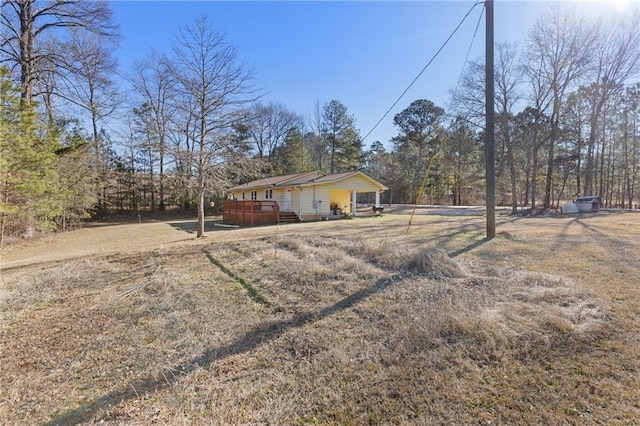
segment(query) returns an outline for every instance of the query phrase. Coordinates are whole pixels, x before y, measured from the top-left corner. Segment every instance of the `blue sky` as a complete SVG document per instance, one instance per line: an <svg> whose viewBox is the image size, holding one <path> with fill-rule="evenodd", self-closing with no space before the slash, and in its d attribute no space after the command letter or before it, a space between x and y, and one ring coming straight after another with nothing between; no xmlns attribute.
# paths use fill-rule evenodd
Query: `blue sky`
<svg viewBox="0 0 640 426"><path fill-rule="evenodd" d="M113 1L112 5L123 35L122 45L116 52L122 71L126 74L132 63L142 58L152 49L169 52L178 26L192 24L197 16L206 15L238 48L240 57L256 71L256 84L265 91L264 101L278 101L305 117L310 117L316 100L323 104L333 99L341 101L356 119L356 126L364 137L431 58L475 2L467 1L436 1L386 2L379 1L323 2L296 1L292 2L152 1ZM426 98L445 108L449 100L449 93L456 85L483 6L478 4L445 49L380 125L364 142L367 146L377 139L389 146L388 140L398 133L392 123L393 115L405 108L415 99ZM496 0L495 5L495 41L522 41L540 13L549 5L545 2ZM470 60L484 55L484 15L473 45Z"/></svg>

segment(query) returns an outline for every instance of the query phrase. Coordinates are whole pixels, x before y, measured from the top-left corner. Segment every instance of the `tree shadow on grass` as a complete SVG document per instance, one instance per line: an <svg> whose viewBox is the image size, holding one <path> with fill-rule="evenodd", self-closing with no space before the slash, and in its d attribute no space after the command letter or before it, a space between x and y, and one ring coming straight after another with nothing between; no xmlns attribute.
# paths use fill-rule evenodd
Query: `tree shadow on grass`
<svg viewBox="0 0 640 426"><path fill-rule="evenodd" d="M226 267L219 261L213 257L211 253L205 251L205 255L212 264L216 266L222 271L244 288L247 292L250 298L255 302L263 305L267 307L272 307L271 303L260 294L257 289Z"/></svg>
<svg viewBox="0 0 640 426"><path fill-rule="evenodd" d="M145 396L168 388L196 370L202 368L206 368L216 361L235 355L245 353L281 336L289 330L324 319L347 309L403 280L403 276L396 275L378 280L370 286L360 290L318 311L300 314L290 319L279 321L275 321L255 327L244 335L228 345L204 350L202 354L185 362L131 382L125 386L103 395L84 405L58 415L44 424L45 426L64 425L73 425L90 421L104 408L117 405L128 400L139 399Z"/></svg>
<svg viewBox="0 0 640 426"><path fill-rule="evenodd" d="M584 232L583 236L591 238L592 242L609 247L622 247L631 250L635 248L633 245L621 238L616 238L603 230L602 225L592 223L592 220L601 219L604 213L579 213L575 215L567 215L566 222L559 231L556 232L556 238L552 250L572 250L577 252L582 249L588 243L579 238L572 237L569 231L571 227L577 225L581 227ZM606 215L617 214L619 212L607 212Z"/></svg>
<svg viewBox="0 0 640 426"><path fill-rule="evenodd" d="M587 232L591 232L596 240L601 243L606 242L608 247L623 247L632 251L635 247L634 245L629 243L622 239L613 237L609 234L605 232L597 226L593 224L589 223L589 221L593 216L578 216L574 219L574 223L579 225Z"/></svg>
<svg viewBox="0 0 640 426"><path fill-rule="evenodd" d="M177 229L191 234L195 234L197 230L197 219L192 220L176 221L168 222L169 225ZM224 231L228 231L236 228L230 228L215 226L219 224L222 224L222 220L205 220L205 232Z"/></svg>
<svg viewBox="0 0 640 426"><path fill-rule="evenodd" d="M456 257L462 254L470 251L490 241L492 239L488 237L485 237L480 240L476 241L473 243L465 247L455 251L448 254L449 257L452 258Z"/></svg>

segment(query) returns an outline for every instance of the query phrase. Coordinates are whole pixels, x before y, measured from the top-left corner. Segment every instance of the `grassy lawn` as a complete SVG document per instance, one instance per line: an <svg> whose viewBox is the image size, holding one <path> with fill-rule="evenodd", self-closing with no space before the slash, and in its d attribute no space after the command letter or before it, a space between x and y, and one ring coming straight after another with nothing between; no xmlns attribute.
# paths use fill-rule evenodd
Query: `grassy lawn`
<svg viewBox="0 0 640 426"><path fill-rule="evenodd" d="M484 217L418 214L407 231L407 214L387 214L382 217L247 229L207 228L206 238L195 241L193 221L105 225L2 248L0 298L0 424L268 424L272 425L455 424L638 424L640 414L640 213L601 213L593 215L529 218L497 217L497 237L486 241Z"/></svg>

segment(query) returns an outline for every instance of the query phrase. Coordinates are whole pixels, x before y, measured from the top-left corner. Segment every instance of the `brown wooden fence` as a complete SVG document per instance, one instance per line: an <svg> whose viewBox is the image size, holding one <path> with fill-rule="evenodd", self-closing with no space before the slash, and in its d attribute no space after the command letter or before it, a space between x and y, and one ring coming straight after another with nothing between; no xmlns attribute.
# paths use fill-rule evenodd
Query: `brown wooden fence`
<svg viewBox="0 0 640 426"><path fill-rule="evenodd" d="M223 201L223 223L231 225L246 226L274 225L278 223L279 217L279 207L276 201L229 200Z"/></svg>

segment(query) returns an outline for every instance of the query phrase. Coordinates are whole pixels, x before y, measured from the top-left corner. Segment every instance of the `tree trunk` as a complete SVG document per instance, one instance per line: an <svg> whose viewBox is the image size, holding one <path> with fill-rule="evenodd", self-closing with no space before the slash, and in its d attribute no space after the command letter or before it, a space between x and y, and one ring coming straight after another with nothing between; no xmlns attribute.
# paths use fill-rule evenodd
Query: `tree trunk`
<svg viewBox="0 0 640 426"><path fill-rule="evenodd" d="M551 208L551 194L553 178L554 160L554 154L555 142L557 131L557 123L554 122L551 132L552 132L549 143L547 165L545 192L544 202L543 206L545 210Z"/></svg>
<svg viewBox="0 0 640 426"><path fill-rule="evenodd" d="M1 213L0 216L0 245L1 247L4 243L5 227L5 213Z"/></svg>
<svg viewBox="0 0 640 426"><path fill-rule="evenodd" d="M590 133L588 142L587 159L586 157L587 163L585 169L585 176L584 195L592 194L594 190L594 182L593 182L595 174L594 165L594 152L596 144L596 140L598 131L598 120L603 109L607 96L607 89L603 87L604 93L600 95L598 90L597 96L601 96L600 100L595 104L592 110L592 115L590 121Z"/></svg>
<svg viewBox="0 0 640 426"><path fill-rule="evenodd" d="M537 146L533 148L532 156L532 160L531 183L531 213L534 214L536 209L537 187L538 162L538 151Z"/></svg>
<svg viewBox="0 0 640 426"><path fill-rule="evenodd" d="M195 237L200 238L204 236L205 227L204 198L204 189L203 187L199 189L198 199L197 214L197 233Z"/></svg>
<svg viewBox="0 0 640 426"><path fill-rule="evenodd" d="M104 191L104 181L106 178L106 169L103 167L101 157L101 149L97 122L98 120L98 115L94 100L94 92L93 87L90 83L89 87L88 100L89 109L91 116L92 131L95 165L97 173L96 174L96 190L98 198L98 206L99 210L104 210L106 207L106 195ZM105 211L100 211L99 214L104 215Z"/></svg>
<svg viewBox="0 0 640 426"><path fill-rule="evenodd" d="M605 160L606 126L606 120L603 119L602 132L602 140L600 158L599 178L598 189L598 194L601 200L604 201L604 187L605 189L604 183L605 177L604 170Z"/></svg>
<svg viewBox="0 0 640 426"><path fill-rule="evenodd" d="M205 179L206 169L205 164L206 146L206 117L204 103L201 103L200 110L200 131L198 145L199 143L198 162L198 194L197 217L197 232L196 237L201 239L204 235L204 211Z"/></svg>
<svg viewBox="0 0 640 426"><path fill-rule="evenodd" d="M165 211L164 194L164 137L160 139L159 162L159 207L158 205L159 211L163 212Z"/></svg>
<svg viewBox="0 0 640 426"><path fill-rule="evenodd" d="M33 74L33 47L34 43L33 24L33 0L24 0L18 3L20 10L20 37L19 41L20 49L21 85L21 100L26 103L31 103L33 96L33 85L34 81Z"/></svg>

